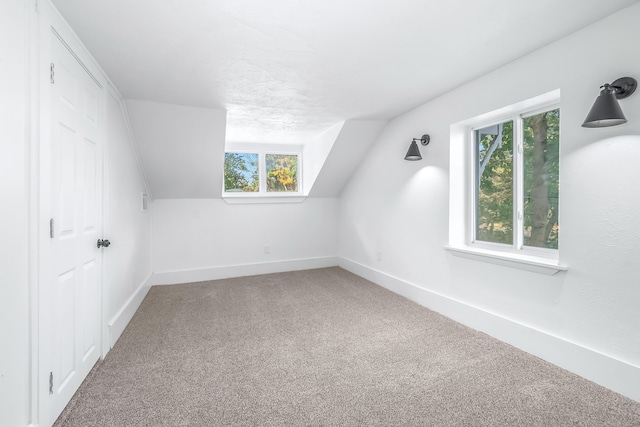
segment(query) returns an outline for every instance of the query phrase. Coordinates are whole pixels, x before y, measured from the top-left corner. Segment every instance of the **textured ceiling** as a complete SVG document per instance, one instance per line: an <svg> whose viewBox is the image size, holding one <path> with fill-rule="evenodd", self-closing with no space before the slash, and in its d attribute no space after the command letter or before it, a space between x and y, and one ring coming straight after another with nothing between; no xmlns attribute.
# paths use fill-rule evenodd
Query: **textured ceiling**
<svg viewBox="0 0 640 427"><path fill-rule="evenodd" d="M299 0L52 0L125 97L188 106L227 109L226 139L235 142L302 143L338 122L350 119L388 119L439 95L635 2L631 0L343 0L303 1Z"/></svg>

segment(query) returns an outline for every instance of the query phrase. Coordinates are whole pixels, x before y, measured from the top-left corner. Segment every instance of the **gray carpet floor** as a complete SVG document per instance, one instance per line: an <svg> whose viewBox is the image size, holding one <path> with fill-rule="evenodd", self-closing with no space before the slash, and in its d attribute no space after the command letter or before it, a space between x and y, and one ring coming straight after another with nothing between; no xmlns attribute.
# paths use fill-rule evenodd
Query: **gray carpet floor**
<svg viewBox="0 0 640 427"><path fill-rule="evenodd" d="M137 426L640 426L640 404L433 312L339 268L330 268L152 288L124 333L107 357L96 366L56 423L55 427Z"/></svg>

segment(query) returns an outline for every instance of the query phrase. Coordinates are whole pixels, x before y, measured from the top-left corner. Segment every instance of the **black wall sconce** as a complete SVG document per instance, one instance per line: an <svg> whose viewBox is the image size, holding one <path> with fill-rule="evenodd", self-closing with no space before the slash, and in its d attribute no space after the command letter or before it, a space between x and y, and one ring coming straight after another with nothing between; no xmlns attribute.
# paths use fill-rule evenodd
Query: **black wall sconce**
<svg viewBox="0 0 640 427"><path fill-rule="evenodd" d="M407 153L404 160L413 161L421 160L422 158L418 147L416 141L420 141L423 146L428 145L430 141L430 137L428 134L424 134L421 138L413 138L411 144Z"/></svg>
<svg viewBox="0 0 640 427"><path fill-rule="evenodd" d="M604 84L600 93L581 127L594 128L614 126L626 123L627 121L618 103L618 99L623 99L633 94L637 87L637 83L636 79L629 77L622 77L609 84Z"/></svg>

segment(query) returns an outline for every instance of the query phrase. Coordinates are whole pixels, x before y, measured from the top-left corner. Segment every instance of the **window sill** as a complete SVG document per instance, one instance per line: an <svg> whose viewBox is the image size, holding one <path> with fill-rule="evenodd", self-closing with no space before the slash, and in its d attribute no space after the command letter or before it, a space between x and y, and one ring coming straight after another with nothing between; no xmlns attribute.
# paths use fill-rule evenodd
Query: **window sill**
<svg viewBox="0 0 640 427"><path fill-rule="evenodd" d="M249 196L245 195L223 195L222 198L226 203L231 205L240 204L265 204L288 203L302 203L306 198L306 196L298 195L288 195L284 196L280 195L276 196L254 195Z"/></svg>
<svg viewBox="0 0 640 427"><path fill-rule="evenodd" d="M527 255L508 253L468 247L461 247L445 246L445 249L455 256L467 259L469 259L522 270L550 276L554 275L560 271L567 271L569 266L560 265L557 260Z"/></svg>

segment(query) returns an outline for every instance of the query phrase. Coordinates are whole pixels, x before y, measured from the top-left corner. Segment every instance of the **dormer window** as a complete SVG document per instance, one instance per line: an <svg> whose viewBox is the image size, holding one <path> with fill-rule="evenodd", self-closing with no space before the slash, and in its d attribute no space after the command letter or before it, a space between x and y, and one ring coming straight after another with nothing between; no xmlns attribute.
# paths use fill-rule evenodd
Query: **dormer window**
<svg viewBox="0 0 640 427"><path fill-rule="evenodd" d="M234 150L225 153L224 170L224 186L223 190L226 196L241 195L245 196L292 195L299 195L301 191L300 184L300 153L288 151L256 150L248 151Z"/></svg>

